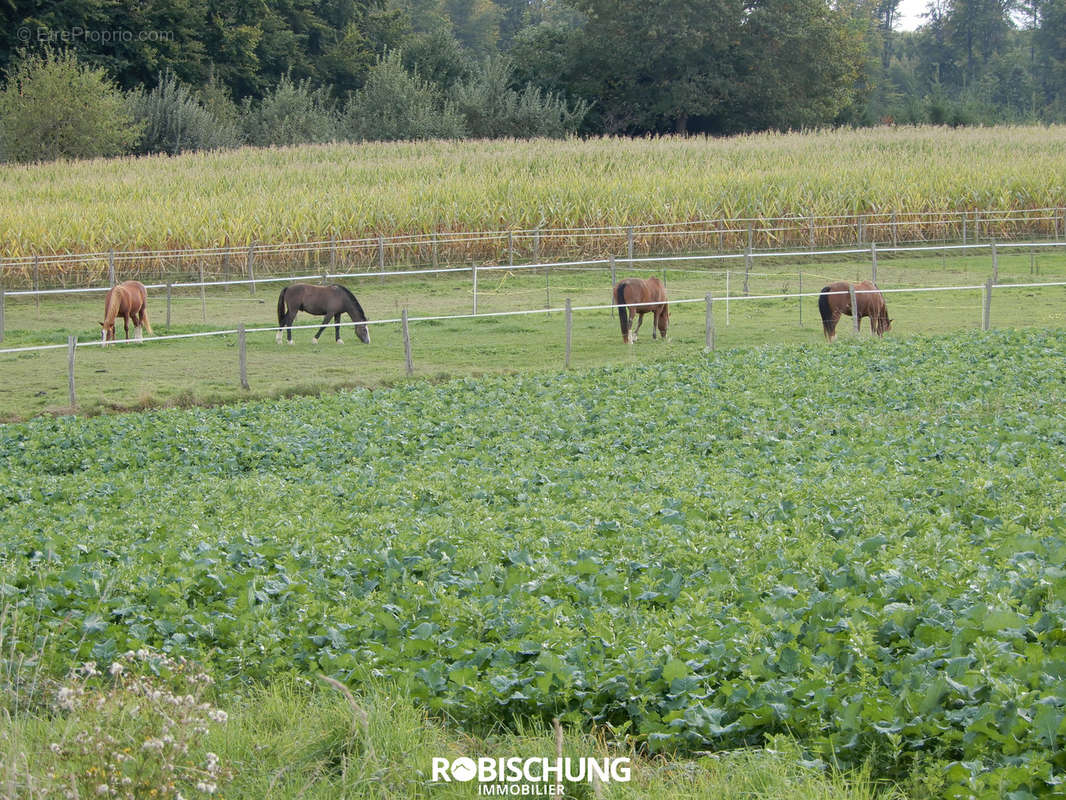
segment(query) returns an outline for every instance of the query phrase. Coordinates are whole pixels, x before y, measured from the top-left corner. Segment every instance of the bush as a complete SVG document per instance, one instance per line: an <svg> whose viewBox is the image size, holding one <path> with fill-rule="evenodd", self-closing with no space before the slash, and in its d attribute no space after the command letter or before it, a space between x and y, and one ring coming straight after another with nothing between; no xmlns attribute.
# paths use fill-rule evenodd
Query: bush
<svg viewBox="0 0 1066 800"><path fill-rule="evenodd" d="M347 137L356 140L388 140L446 138L459 138L465 135L463 120L454 104L445 100L431 84L406 70L399 51L392 51L381 58L368 74L366 84L349 98L343 117L343 130Z"/></svg>
<svg viewBox="0 0 1066 800"><path fill-rule="evenodd" d="M81 64L73 52L49 50L39 54L20 53L20 59L8 71L6 84L0 94L0 160L22 162L43 161L64 158L89 158L124 154L140 138L141 128L131 115L124 97L101 68L94 68Z"/></svg>
<svg viewBox="0 0 1066 800"><path fill-rule="evenodd" d="M470 80L459 85L455 92L456 103L465 120L469 133L476 138L512 137L516 138L547 137L561 138L575 131L587 113L588 105L581 100L571 109L564 99L550 92L544 92L528 83L520 92L511 87L515 69L508 58L501 56L486 59L478 73Z"/></svg>
<svg viewBox="0 0 1066 800"><path fill-rule="evenodd" d="M163 152L174 155L185 151L239 146L241 137L237 126L217 119L170 71L160 76L157 86L148 92L138 89L131 93L129 103L132 115L143 127L143 133L135 149L138 154Z"/></svg>
<svg viewBox="0 0 1066 800"><path fill-rule="evenodd" d="M338 131L338 115L335 105L325 88L312 89L309 80L294 82L284 75L277 85L254 107L249 99L245 101L244 128L247 140L251 144L262 146L328 142L336 139Z"/></svg>

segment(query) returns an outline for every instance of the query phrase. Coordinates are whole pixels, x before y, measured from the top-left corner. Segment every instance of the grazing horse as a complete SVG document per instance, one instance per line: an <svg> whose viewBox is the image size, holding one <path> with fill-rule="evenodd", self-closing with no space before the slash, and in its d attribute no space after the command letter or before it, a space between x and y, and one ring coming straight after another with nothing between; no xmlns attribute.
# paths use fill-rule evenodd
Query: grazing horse
<svg viewBox="0 0 1066 800"><path fill-rule="evenodd" d="M818 304L826 339L832 343L836 337L836 327L841 314L853 316L848 282L840 281L831 284L823 288L819 296ZM872 332L880 337L890 329L892 320L888 316L887 308L882 294L872 281L863 281L854 285L858 319L857 328L861 325L861 317L869 317Z"/></svg>
<svg viewBox="0 0 1066 800"><path fill-rule="evenodd" d="M116 338L116 317L123 316L126 339L129 340L129 324L132 317L134 326L135 340L143 340L142 325L147 329L149 336L153 334L147 315L147 294L145 286L140 281L130 280L110 288L105 298L105 320L100 323L102 328L102 340L105 345Z"/></svg>
<svg viewBox="0 0 1066 800"><path fill-rule="evenodd" d="M336 284L326 286L298 283L285 287L279 295L277 308L279 328L287 329L288 344L293 344L291 326L298 312L303 311L316 315L321 314L325 315L321 326L313 339L313 343L317 344L319 338L332 319L335 327L337 345L344 343L340 337L340 322L342 314L347 313L353 321L356 334L363 343L369 344L370 338L366 322L368 321L363 309L352 292L342 285ZM282 331L278 330L275 342L280 343L282 339Z"/></svg>
<svg viewBox="0 0 1066 800"><path fill-rule="evenodd" d="M665 289L661 281L656 277L651 277L646 280L637 278L628 278L621 281L614 287L614 299L618 309L623 343L634 343L645 313L653 312L655 327L662 338L666 340L669 317L669 311ZM633 317L638 317L636 327L630 332ZM653 340L656 336L656 332L653 328Z"/></svg>

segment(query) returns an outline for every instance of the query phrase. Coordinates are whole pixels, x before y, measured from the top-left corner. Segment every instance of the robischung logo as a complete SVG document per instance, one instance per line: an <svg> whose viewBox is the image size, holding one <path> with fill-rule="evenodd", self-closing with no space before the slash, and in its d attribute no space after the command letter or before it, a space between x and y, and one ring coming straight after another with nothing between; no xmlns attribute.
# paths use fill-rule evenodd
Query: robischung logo
<svg viewBox="0 0 1066 800"><path fill-rule="evenodd" d="M445 783L476 783L478 796L521 797L562 797L566 784L628 782L631 777L630 759L626 757L606 758L533 757L481 758L460 757L453 760L436 756L432 761L432 782L436 784Z"/></svg>

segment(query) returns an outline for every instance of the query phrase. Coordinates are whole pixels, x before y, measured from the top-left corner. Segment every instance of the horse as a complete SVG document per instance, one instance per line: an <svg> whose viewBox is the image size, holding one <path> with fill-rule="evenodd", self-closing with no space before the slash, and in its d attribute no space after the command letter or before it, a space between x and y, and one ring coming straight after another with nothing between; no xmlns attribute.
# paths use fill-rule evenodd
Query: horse
<svg viewBox="0 0 1066 800"><path fill-rule="evenodd" d="M353 321L356 334L364 344L369 344L370 340L365 312L352 292L342 285L336 284L326 286L301 283L286 286L279 295L277 307L279 328L287 329L288 344L293 344L291 326L298 312L303 311L316 315L325 314L322 325L312 340L316 345L323 331L329 324L332 317L335 326L336 344L343 344L340 334L340 322L342 314L347 313ZM282 330L277 330L276 343L282 343Z"/></svg>
<svg viewBox="0 0 1066 800"><path fill-rule="evenodd" d="M618 309L623 343L634 343L645 313L653 313L655 325L652 336L656 338L656 328L662 339L666 340L669 317L669 311L665 289L661 281L655 276L646 279L628 278L621 281L614 287L614 299ZM633 317L638 317L636 326L630 333L630 328Z"/></svg>
<svg viewBox="0 0 1066 800"><path fill-rule="evenodd" d="M836 327L841 314L853 315L848 282L840 281L825 286L820 292L818 304L826 340L832 343L836 337ZM880 337L889 330L891 325L883 295L872 281L863 281L854 285L859 320L857 327L861 326L861 317L869 317L872 332Z"/></svg>
<svg viewBox="0 0 1066 800"><path fill-rule="evenodd" d="M126 340L129 341L129 324L131 317L134 324L135 340L142 341L142 324L147 330L149 335L153 335L147 312L147 289L140 281L130 280L109 289L105 298L105 320L100 323L102 330L102 340L105 345L116 338L116 317L121 315L124 321Z"/></svg>

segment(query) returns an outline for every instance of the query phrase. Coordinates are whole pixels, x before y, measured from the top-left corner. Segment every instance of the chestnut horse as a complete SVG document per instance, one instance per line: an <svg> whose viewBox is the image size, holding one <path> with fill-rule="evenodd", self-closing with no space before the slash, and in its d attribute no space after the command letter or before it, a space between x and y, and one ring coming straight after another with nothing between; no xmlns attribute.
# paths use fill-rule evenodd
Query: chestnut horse
<svg viewBox="0 0 1066 800"><path fill-rule="evenodd" d="M353 321L356 334L363 343L369 344L370 340L365 312L352 292L340 284L326 286L301 283L297 283L284 288L279 295L277 309L279 328L286 329L289 344L293 344L291 327L298 312L303 311L316 315L325 314L322 325L312 340L315 345L332 318L334 323L337 344L343 344L340 334L340 321L342 314L347 313ZM278 330L276 337L278 343L282 342L282 331Z"/></svg>
<svg viewBox="0 0 1066 800"><path fill-rule="evenodd" d="M666 340L669 317L669 311L665 289L659 278L653 276L646 280L637 278L628 278L621 281L615 286L614 293L615 302L618 308L623 343L635 343L645 313L653 313L655 326L662 339ZM638 317L636 327L630 332L633 317ZM653 329L653 340L657 331Z"/></svg>
<svg viewBox="0 0 1066 800"><path fill-rule="evenodd" d="M100 323L102 328L102 340L105 345L116 338L116 317L123 316L126 339L129 340L129 324L132 317L136 341L142 340L142 325L147 329L149 336L153 334L147 315L147 295L146 288L140 281L130 280L115 286L108 290L105 300L105 320Z"/></svg>
<svg viewBox="0 0 1066 800"><path fill-rule="evenodd" d="M826 339L832 343L836 337L836 326L842 314L853 316L848 282L840 281L831 284L823 288L819 296L818 304ZM892 320L888 316L887 308L882 294L872 281L863 281L855 285L855 302L858 310L859 328L862 317L869 317L872 332L880 337L890 329Z"/></svg>

